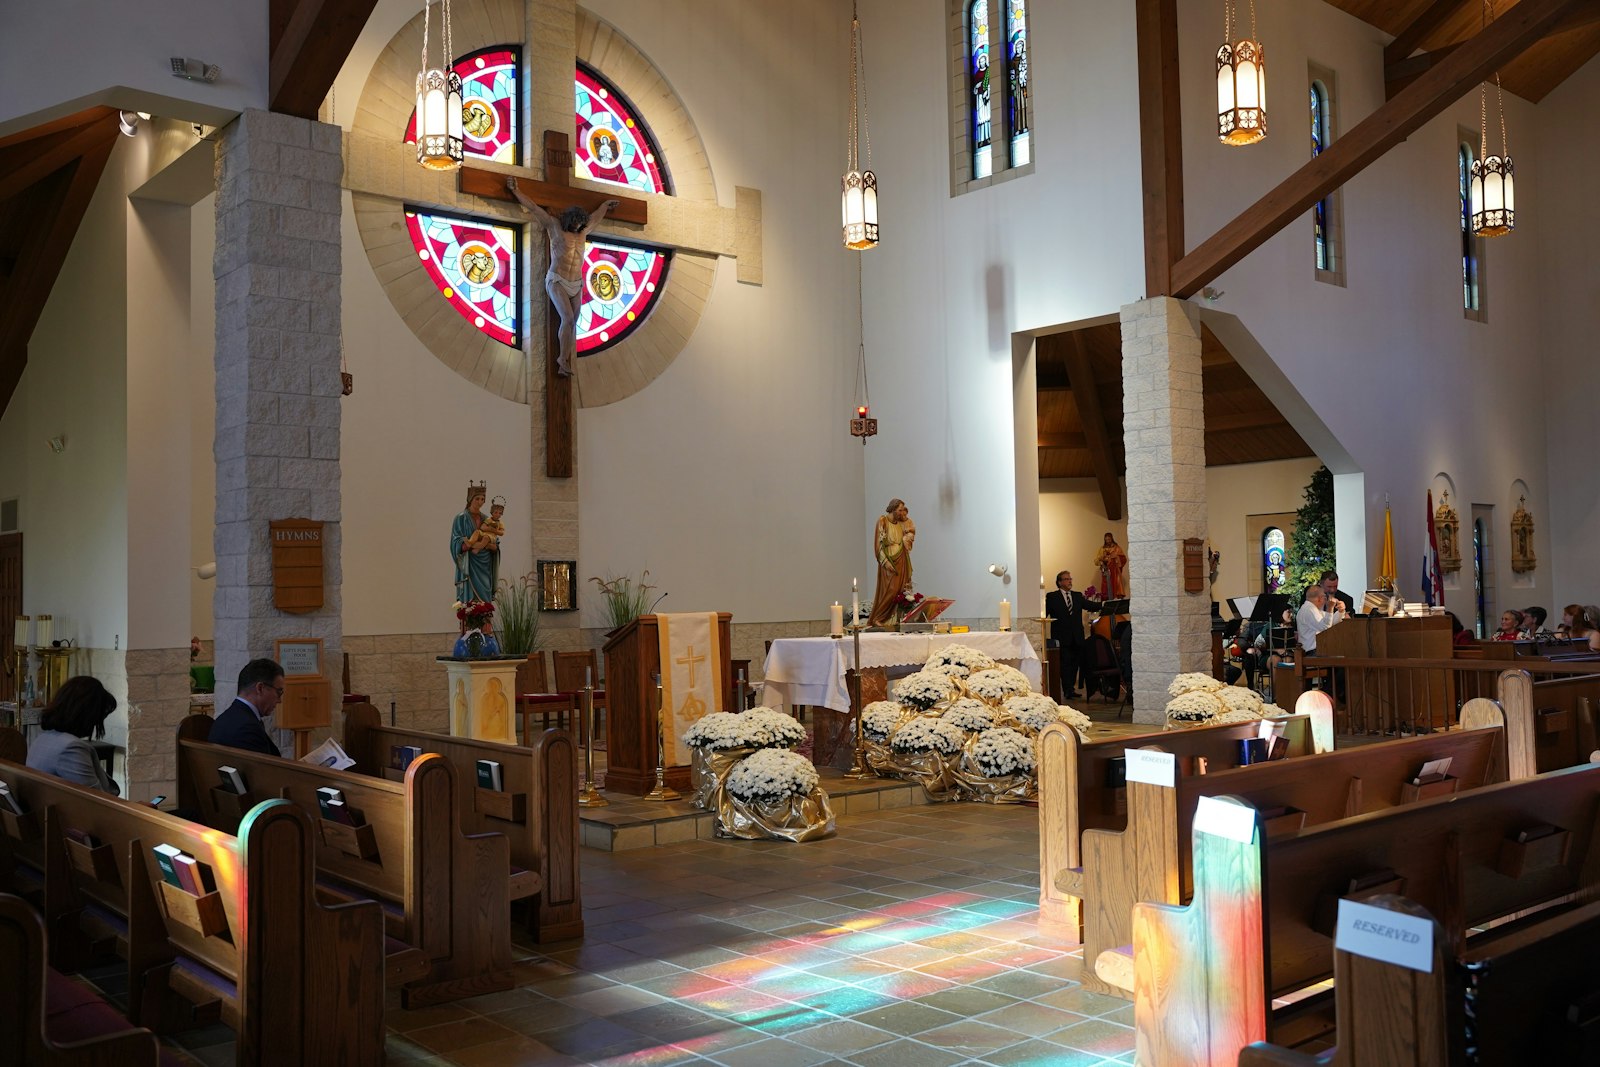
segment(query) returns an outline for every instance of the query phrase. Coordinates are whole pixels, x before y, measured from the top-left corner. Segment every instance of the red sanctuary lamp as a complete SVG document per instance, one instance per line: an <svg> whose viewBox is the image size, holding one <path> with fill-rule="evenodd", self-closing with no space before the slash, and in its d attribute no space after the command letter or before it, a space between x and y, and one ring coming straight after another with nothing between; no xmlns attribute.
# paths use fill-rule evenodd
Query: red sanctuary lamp
<svg viewBox="0 0 1600 1067"><path fill-rule="evenodd" d="M854 417L850 421L850 432L852 436L862 438L865 445L866 438L876 435L878 431L878 420L868 417L869 407L866 405L858 405L855 409Z"/></svg>

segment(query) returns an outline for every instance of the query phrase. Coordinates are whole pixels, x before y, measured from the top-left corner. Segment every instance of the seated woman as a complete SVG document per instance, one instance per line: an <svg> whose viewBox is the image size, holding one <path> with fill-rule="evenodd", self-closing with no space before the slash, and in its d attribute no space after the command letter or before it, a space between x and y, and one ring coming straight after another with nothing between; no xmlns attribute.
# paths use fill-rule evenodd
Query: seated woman
<svg viewBox="0 0 1600 1067"><path fill-rule="evenodd" d="M41 715L42 730L29 745L26 764L29 768L45 772L75 783L120 796L119 787L106 773L87 738L103 736L105 721L117 706L117 701L96 678L78 675L65 682Z"/></svg>
<svg viewBox="0 0 1600 1067"><path fill-rule="evenodd" d="M1452 630L1452 641L1453 647L1471 646L1477 643L1472 631L1465 628L1458 617L1452 612L1445 612L1450 619Z"/></svg>
<svg viewBox="0 0 1600 1067"><path fill-rule="evenodd" d="M1523 623L1522 613L1513 609L1508 609L1502 612L1497 632L1493 635L1492 640L1499 642L1504 641L1516 641L1520 639Z"/></svg>
<svg viewBox="0 0 1600 1067"><path fill-rule="evenodd" d="M1561 625L1556 628L1555 637L1563 639L1586 640L1589 650L1600 651L1600 631L1595 624L1596 617L1600 617L1600 611L1577 604L1569 604L1563 610L1563 620Z"/></svg>

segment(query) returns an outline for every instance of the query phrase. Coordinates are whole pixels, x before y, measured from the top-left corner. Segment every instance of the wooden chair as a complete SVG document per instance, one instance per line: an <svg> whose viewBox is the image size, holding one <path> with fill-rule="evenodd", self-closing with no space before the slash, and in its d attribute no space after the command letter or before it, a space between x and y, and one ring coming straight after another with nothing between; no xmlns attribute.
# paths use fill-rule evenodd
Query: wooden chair
<svg viewBox="0 0 1600 1067"><path fill-rule="evenodd" d="M605 690L600 687L601 681L596 652L591 649L578 652L552 651L555 680L555 691L570 698L575 709L587 675L596 687L593 693L594 706L596 710L596 737L601 738L605 737L604 714L607 705Z"/></svg>
<svg viewBox="0 0 1600 1067"><path fill-rule="evenodd" d="M578 701L573 694L551 691L543 651L535 651L522 663L517 665L516 696L516 712L520 721L520 736L523 747L531 747L531 716L536 713L542 715L542 729L549 729L551 714L556 715L557 728L566 728L570 716L575 716Z"/></svg>

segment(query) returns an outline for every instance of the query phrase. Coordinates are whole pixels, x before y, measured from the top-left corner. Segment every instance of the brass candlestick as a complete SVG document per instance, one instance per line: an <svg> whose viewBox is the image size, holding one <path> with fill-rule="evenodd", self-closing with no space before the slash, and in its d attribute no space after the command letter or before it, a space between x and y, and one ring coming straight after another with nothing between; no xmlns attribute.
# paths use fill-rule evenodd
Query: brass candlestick
<svg viewBox="0 0 1600 1067"><path fill-rule="evenodd" d="M663 713L663 688L658 674L656 681L657 699L656 725L658 758L656 767L654 788L641 799L648 801L671 801L681 799L681 794L667 787L665 782Z"/></svg>
<svg viewBox="0 0 1600 1067"><path fill-rule="evenodd" d="M594 757L593 741L595 722L594 717L593 684L587 681L581 693L579 713L581 717L580 728L585 731L585 770L584 779L578 794L578 805L584 807L594 807L607 806L610 802L595 788Z"/></svg>
<svg viewBox="0 0 1600 1067"><path fill-rule="evenodd" d="M862 729L862 711L860 661L860 637L861 627L859 622L852 622L853 651L854 665L851 695L854 721L854 746L852 766L843 776L848 779L867 779L876 776L865 764L864 739Z"/></svg>
<svg viewBox="0 0 1600 1067"><path fill-rule="evenodd" d="M748 709L749 685L746 675L745 669L741 667L737 676L736 691L738 705L736 709L736 713L741 713Z"/></svg>

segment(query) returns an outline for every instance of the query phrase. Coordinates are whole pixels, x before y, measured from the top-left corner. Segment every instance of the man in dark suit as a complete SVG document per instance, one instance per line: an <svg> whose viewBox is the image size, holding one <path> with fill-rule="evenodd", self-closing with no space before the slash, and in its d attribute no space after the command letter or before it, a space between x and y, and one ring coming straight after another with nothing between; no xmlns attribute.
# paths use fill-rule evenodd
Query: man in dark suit
<svg viewBox="0 0 1600 1067"><path fill-rule="evenodd" d="M1355 613L1355 605L1352 597L1338 588L1339 580L1338 574L1332 570L1324 570L1318 580L1328 598L1339 601L1343 606L1343 618L1351 618ZM1333 610L1330 602L1327 610Z"/></svg>
<svg viewBox="0 0 1600 1067"><path fill-rule="evenodd" d="M262 720L273 713L284 693L284 671L280 665L267 657L249 661L241 671L238 680L238 695L231 705L214 720L209 739L211 743L281 757L281 752L264 727Z"/></svg>
<svg viewBox="0 0 1600 1067"><path fill-rule="evenodd" d="M1099 610L1103 604L1087 599L1083 594L1072 590L1072 577L1069 571L1062 571L1056 577L1057 590L1046 596L1046 614L1051 620L1051 638L1057 642L1061 656L1061 674L1065 691L1062 697L1070 699L1079 695L1076 689L1079 679L1080 661L1086 650L1086 643L1083 613L1085 609Z"/></svg>

